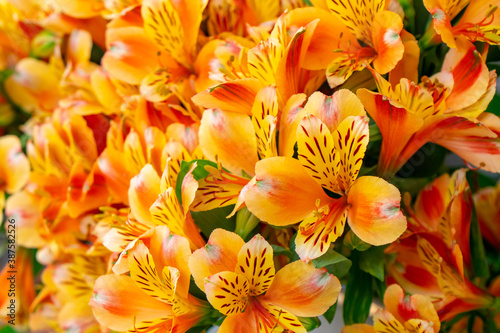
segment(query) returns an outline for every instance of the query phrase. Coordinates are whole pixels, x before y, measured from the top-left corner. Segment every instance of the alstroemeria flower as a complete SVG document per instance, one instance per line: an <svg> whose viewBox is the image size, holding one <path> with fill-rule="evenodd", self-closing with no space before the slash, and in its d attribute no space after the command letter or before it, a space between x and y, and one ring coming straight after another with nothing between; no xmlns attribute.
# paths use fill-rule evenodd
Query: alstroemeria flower
<svg viewBox="0 0 500 333"><path fill-rule="evenodd" d="M454 173L451 177L444 175L438 178L420 192L413 209L406 207L410 215L407 235L389 247L386 253L397 253L396 262L388 266L388 272L407 292L424 294L433 297L441 320L446 320L461 312L488 307L492 304L494 298L484 290L474 285L468 277L472 269L469 240L470 234L470 222L472 214L472 196L465 177L465 168Z"/></svg>
<svg viewBox="0 0 500 333"><path fill-rule="evenodd" d="M207 303L196 298L189 294L190 272L188 264L191 253L189 242L186 238L171 234L166 226L159 226L153 229L150 239L139 240L129 249L128 264L130 275L103 275L96 280L90 304L97 320L104 326L116 331L141 332L149 332L153 330L160 330L168 332L184 332L198 323L211 311Z"/></svg>
<svg viewBox="0 0 500 333"><path fill-rule="evenodd" d="M456 48L457 44L455 38L459 36L464 36L473 41L480 41L497 45L500 43L500 37L497 30L500 26L500 17L497 11L500 2L497 0L463 0L459 1L453 0L424 0L424 4L426 8L431 14L433 18L433 23L435 31L440 35L443 42L452 48ZM451 21L467 6L463 14L458 21L452 26Z"/></svg>
<svg viewBox="0 0 500 333"><path fill-rule="evenodd" d="M392 70L402 58L405 48L401 36L403 29L403 23L401 17L396 13L386 10L386 0L372 0L351 2L347 0L328 0L327 4L329 9L341 22L347 26L355 37L345 48L341 47L334 51L340 54L329 65L326 72L330 86L335 87L345 82L353 72L361 70L371 63L380 74L385 74ZM334 32L339 34L343 37L344 32ZM361 41L366 46L362 46L357 40Z"/></svg>
<svg viewBox="0 0 500 333"><path fill-rule="evenodd" d="M275 157L259 161L256 165L256 176L252 179L244 196L248 209L261 220L273 225L284 226L302 221L296 238L297 252L303 260L314 259L327 251L331 243L343 233L346 218L351 228L363 241L375 245L388 244L401 235L406 228L406 219L399 210L400 194L394 186L379 178L368 176L357 178L368 142L368 122L362 105L354 95L346 91L340 91L329 97L317 92L312 96L302 111L295 115L300 122L297 127L298 160L288 157ZM340 195L337 199L327 196L323 188ZM338 105L333 102L341 100ZM340 110L339 105L345 106Z"/></svg>
<svg viewBox="0 0 500 333"><path fill-rule="evenodd" d="M292 332L307 332L296 316L309 317L321 315L336 301L341 288L338 279L323 268L317 270L311 263L307 264L299 260L289 264L275 273L272 248L261 235L256 235L246 245L239 235L217 228L212 234L207 245L193 253L189 264L195 281L200 288L204 290L210 303L226 317L219 329L220 333L247 331L256 332L265 331L276 328L288 330Z"/></svg>
<svg viewBox="0 0 500 333"><path fill-rule="evenodd" d="M446 56L441 72L430 78L425 78L421 86L403 77L398 85L392 86L378 74L374 73L380 93L371 92L365 89L358 90L358 95L367 111L377 124L383 137L378 172L381 177L390 178L427 142L432 142L449 149L467 161L483 169L494 172L500 171L500 147L497 130L498 117L489 113L483 113L494 94L496 83L495 71L489 72L481 56L473 45L462 38L458 48L450 50Z"/></svg>
<svg viewBox="0 0 500 333"><path fill-rule="evenodd" d="M374 315L374 326L363 324L358 324L347 326L342 329L342 333L354 333L358 332L365 333L383 333L388 332L409 333L413 332L428 333L435 333L439 332L441 324L438 316L430 299L422 295L417 294L412 296L406 296L400 286L393 284L387 288L383 298L385 309L379 309Z"/></svg>

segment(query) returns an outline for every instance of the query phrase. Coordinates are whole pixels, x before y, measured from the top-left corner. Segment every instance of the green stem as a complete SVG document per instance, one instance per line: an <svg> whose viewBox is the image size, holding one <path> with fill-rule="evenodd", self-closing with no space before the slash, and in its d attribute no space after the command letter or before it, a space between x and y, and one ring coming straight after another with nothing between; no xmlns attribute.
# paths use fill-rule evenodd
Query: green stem
<svg viewBox="0 0 500 333"><path fill-rule="evenodd" d="M247 238L253 229L257 226L260 221L257 217L250 212L247 208L242 208L237 212L236 217L236 224L235 233L239 234L245 241Z"/></svg>

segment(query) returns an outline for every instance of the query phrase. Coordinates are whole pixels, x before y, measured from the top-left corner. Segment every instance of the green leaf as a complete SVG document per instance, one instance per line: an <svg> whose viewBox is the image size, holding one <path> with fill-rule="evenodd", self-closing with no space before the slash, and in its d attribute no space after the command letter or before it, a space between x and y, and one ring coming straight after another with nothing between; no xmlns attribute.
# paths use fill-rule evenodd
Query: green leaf
<svg viewBox="0 0 500 333"><path fill-rule="evenodd" d="M472 205L472 212L470 230L470 247L471 255L475 276L482 278L486 280L489 278L490 274L483 241L479 226L475 209L474 205Z"/></svg>
<svg viewBox="0 0 500 333"><path fill-rule="evenodd" d="M280 255L284 255L288 257L290 260L292 262L294 258L294 253L290 250L280 246L279 245L271 244L271 248L272 246L274 256Z"/></svg>
<svg viewBox="0 0 500 333"><path fill-rule="evenodd" d="M498 116L500 116L500 96L497 94L495 94L492 100L488 106L486 111L494 114ZM500 70L500 67L500 66L496 66L499 67L498 70ZM488 67L490 67L489 65Z"/></svg>
<svg viewBox="0 0 500 333"><path fill-rule="evenodd" d="M308 332L313 330L321 326L321 321L316 317L299 317L297 318Z"/></svg>
<svg viewBox="0 0 500 333"><path fill-rule="evenodd" d="M207 211L198 212L190 211L196 225L200 228L203 234L208 238L214 229L221 228L229 231L233 231L235 227L236 221L236 217L226 218L232 211L234 207L234 205L223 207L217 208Z"/></svg>
<svg viewBox="0 0 500 333"><path fill-rule="evenodd" d="M385 255L384 251L385 247L377 246L373 246L367 250L360 253L360 269L369 274L375 277L380 281L384 281L384 261Z"/></svg>
<svg viewBox="0 0 500 333"><path fill-rule="evenodd" d="M296 252L296 248L295 239L296 239L297 233L295 233L292 237L290 241L290 252L291 250L293 257L289 260L292 262L298 260L300 260L300 258Z"/></svg>
<svg viewBox="0 0 500 333"><path fill-rule="evenodd" d="M304 3L308 6L312 7L314 5L309 1L311 0L304 0Z"/></svg>
<svg viewBox="0 0 500 333"><path fill-rule="evenodd" d="M182 205L181 199L182 195L181 197L182 182L184 178L189 171L193 163L197 162L197 167L193 171L192 176L197 180L207 177L209 173L205 170L205 166L209 165L213 167L217 168L217 164L211 161L199 159L196 160L188 161L181 161L180 171L177 177L176 187L175 189L178 200Z"/></svg>
<svg viewBox="0 0 500 333"><path fill-rule="evenodd" d="M16 331L12 326L8 325L3 325L5 326L0 327L0 333L16 333Z"/></svg>
<svg viewBox="0 0 500 333"><path fill-rule="evenodd" d="M338 301L328 309L323 315L328 322L329 323L331 324L335 316L336 311L338 303Z"/></svg>
<svg viewBox="0 0 500 333"><path fill-rule="evenodd" d="M351 268L352 262L347 258L335 251L330 248L325 254L316 259L312 260L314 267L318 268L322 268L322 267L326 268L329 273L334 275L339 279L346 275L350 268Z"/></svg>
<svg viewBox="0 0 500 333"><path fill-rule="evenodd" d="M353 251L353 256L352 258L355 263L351 269L347 283L345 294L343 309L343 317L345 325L350 325L358 323L365 323L368 317L373 298L373 282L372 284L373 277L369 274L361 270L358 266L357 253Z"/></svg>

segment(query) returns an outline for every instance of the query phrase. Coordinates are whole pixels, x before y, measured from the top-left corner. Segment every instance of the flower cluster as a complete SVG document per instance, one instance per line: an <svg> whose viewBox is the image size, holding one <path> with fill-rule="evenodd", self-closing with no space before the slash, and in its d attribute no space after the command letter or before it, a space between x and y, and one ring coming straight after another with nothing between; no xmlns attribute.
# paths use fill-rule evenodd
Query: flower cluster
<svg viewBox="0 0 500 333"><path fill-rule="evenodd" d="M8 288L10 274L17 274L16 292L0 294L1 322L20 332L148 332L197 333L217 326L220 333L308 332L320 326L320 315L330 322L341 305L344 325L341 332L496 332L500 327L500 201L500 97L496 93L500 38L500 0L5 0L0 0L0 217L7 233L8 263L0 273L0 286ZM377 297L385 308L369 312Z"/></svg>

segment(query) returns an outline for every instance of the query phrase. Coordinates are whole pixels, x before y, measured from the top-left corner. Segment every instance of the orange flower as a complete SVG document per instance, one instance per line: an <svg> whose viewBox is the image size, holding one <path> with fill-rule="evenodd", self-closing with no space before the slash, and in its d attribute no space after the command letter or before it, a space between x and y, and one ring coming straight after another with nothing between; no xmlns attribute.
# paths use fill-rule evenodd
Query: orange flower
<svg viewBox="0 0 500 333"><path fill-rule="evenodd" d="M401 36L403 29L403 23L401 17L397 14L385 9L390 1L380 0L359 1L353 2L342 0L327 0L327 5L331 12L351 31L355 38L347 37L350 43L346 46L339 46L337 50L338 55L327 68L327 79L332 88L345 82L353 72L361 70L371 63L380 74L385 74L394 69L397 63L402 59L405 48ZM340 39L344 37L345 31L339 31ZM367 45L363 47L357 40Z"/></svg>
<svg viewBox="0 0 500 333"><path fill-rule="evenodd" d="M433 18L434 29L441 37L444 43L452 48L456 48L457 44L455 38L459 36L464 36L473 41L481 41L496 45L500 43L500 37L498 33L498 27L500 23L500 17L497 11L500 2L496 0L479 1L475 0L425 0L424 5L431 14ZM467 6L463 14L458 21L452 26L451 21Z"/></svg>
<svg viewBox="0 0 500 333"><path fill-rule="evenodd" d="M363 89L358 90L358 95L367 111L377 124L383 137L378 172L383 178L390 178L404 165L413 154L427 142L433 142L451 150L470 163L489 171L496 172L500 170L500 146L498 142L495 122L499 120L495 115L483 112L493 97L496 84L496 75L494 71L489 72L482 58L472 43L460 38L459 48L448 51L441 72L429 78L424 78L422 84L418 85L405 78L401 79L400 83L393 87L377 73L373 72L379 89L379 94Z"/></svg>
<svg viewBox="0 0 500 333"><path fill-rule="evenodd" d="M217 229L212 232L207 246L194 252L189 264L196 283L205 292L210 303L218 310L227 316L219 328L219 332L264 331L277 328L297 332L307 332L296 316L311 317L321 315L336 301L341 287L337 277L327 273L326 269L316 269L311 263L307 264L301 261L294 261L275 273L272 248L261 235L256 235L246 245L238 235L221 229Z"/></svg>
<svg viewBox="0 0 500 333"><path fill-rule="evenodd" d="M387 332L388 329L393 332L406 333L414 332L431 333L437 333L440 329L440 321L435 309L429 298L421 295L406 296L400 286L393 284L388 287L384 295L384 303L386 310L379 309L374 315L374 326L359 324L347 326L342 329L342 333L353 333L357 332L370 333L380 333Z"/></svg>
<svg viewBox="0 0 500 333"><path fill-rule="evenodd" d="M196 298L189 294L190 272L188 265L191 252L188 240L180 236L171 234L166 226L159 226L152 229L151 238L137 241L129 250L129 254L127 262L130 275L103 275L96 280L94 288L94 294L90 301L90 305L97 320L104 326L116 331L145 332L156 330L184 332L204 319L210 312L210 308L207 303Z"/></svg>
<svg viewBox="0 0 500 333"><path fill-rule="evenodd" d="M298 161L290 157L275 157L262 160L256 164L256 175L249 184L244 197L248 209L261 220L273 225L283 226L293 224L302 220L296 240L297 251L303 260L311 260L326 252L330 246L343 232L346 219L354 232L363 240L371 244L380 245L391 242L401 235L406 228L406 219L399 210L400 195L397 189L380 178L367 176L357 179L368 140L368 126L364 111L359 101L352 93L342 90L329 97L317 92L313 94L302 111L296 114L293 122L297 122ZM326 195L323 188L340 195L340 198L335 199Z"/></svg>

